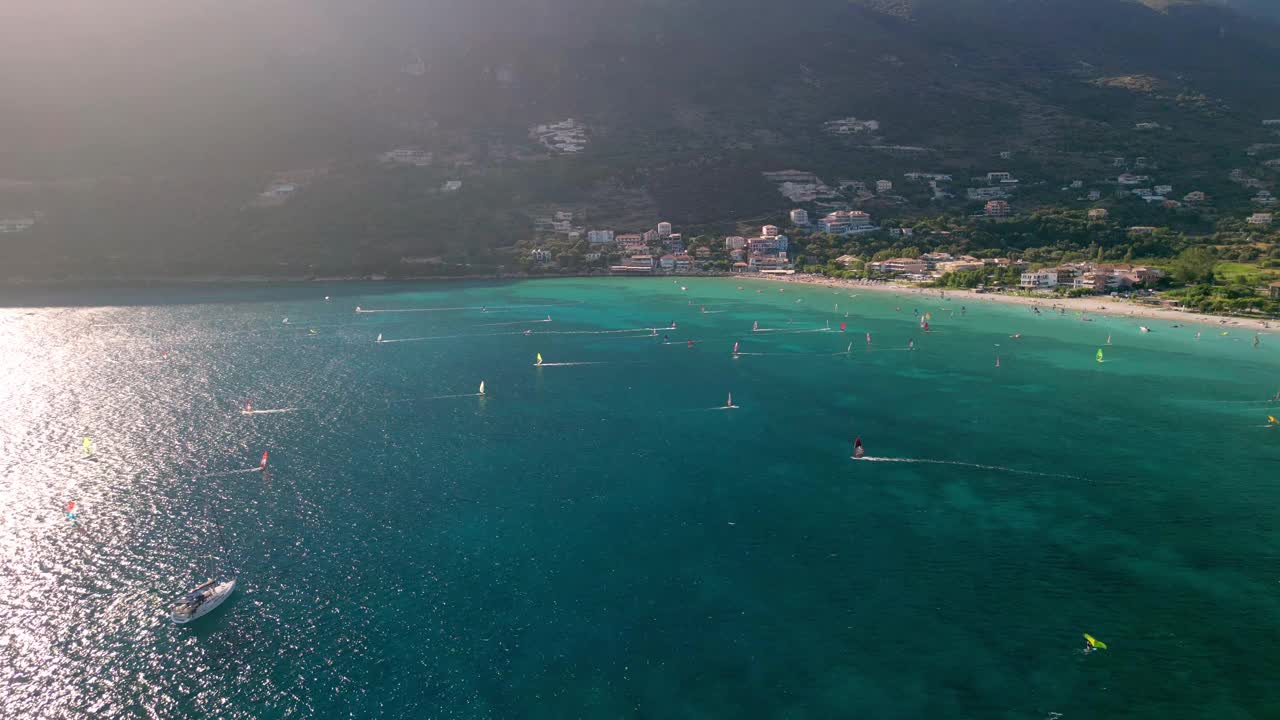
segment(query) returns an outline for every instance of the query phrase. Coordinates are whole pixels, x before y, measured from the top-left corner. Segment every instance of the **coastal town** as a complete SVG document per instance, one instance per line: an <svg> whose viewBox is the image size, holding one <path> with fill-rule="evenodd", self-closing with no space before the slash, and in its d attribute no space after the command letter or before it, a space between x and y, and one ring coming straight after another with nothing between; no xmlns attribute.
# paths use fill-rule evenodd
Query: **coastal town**
<svg viewBox="0 0 1280 720"><path fill-rule="evenodd" d="M769 170L760 174L790 206L790 210L739 221L731 233L701 225L680 229L668 220L622 227L596 221L592 206L553 207L534 217L531 237L516 244L518 272L532 275L565 273L631 275L697 274L802 275L1054 297L1121 294L1164 297L1167 304L1217 313L1276 314L1280 308L1280 247L1280 227L1275 222L1275 184L1265 174L1280 168L1280 160L1265 159L1280 144L1251 144L1246 154L1260 163L1257 169L1238 167L1202 187L1176 187L1177 176L1163 176L1160 157L1111 155L1095 158L1104 172L1092 179L1050 180L1018 169L1018 152L1003 149L992 154L994 169L961 175L942 167L906 171L897 179L832 179L804 169ZM876 143L883 125L878 120L849 117L828 121L822 131L835 138ZM1157 123L1136 123L1132 133L1157 133L1166 130ZM1262 131L1271 134L1279 123L1267 120Z"/></svg>

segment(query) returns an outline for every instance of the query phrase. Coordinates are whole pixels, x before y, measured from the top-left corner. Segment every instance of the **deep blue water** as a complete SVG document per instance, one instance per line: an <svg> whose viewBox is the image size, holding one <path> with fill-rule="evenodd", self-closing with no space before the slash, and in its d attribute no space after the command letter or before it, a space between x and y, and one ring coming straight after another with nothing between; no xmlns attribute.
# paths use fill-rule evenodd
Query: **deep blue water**
<svg viewBox="0 0 1280 720"><path fill-rule="evenodd" d="M721 280L623 280L490 283L297 285L26 294L0 317L0 717L325 718L1253 718L1280 717L1280 578L1276 467L1280 431L1265 427L1279 381L1280 337L1252 347L1252 330L1158 325L1146 335L1128 318L1033 315L1025 308L919 297ZM211 570L239 578L233 600L190 627L169 624L166 606ZM852 462L854 435L874 458L930 462ZM1084 631L1108 643L1110 650L1082 654ZM219 474L252 467L270 450L269 473ZM931 313L931 333L922 334L912 310ZM283 413L242 416L243 403ZM79 504L75 525L62 515L69 499ZM86 435L97 460L81 457ZM719 410L730 391L738 410ZM1104 364L1093 361L1110 333Z"/></svg>

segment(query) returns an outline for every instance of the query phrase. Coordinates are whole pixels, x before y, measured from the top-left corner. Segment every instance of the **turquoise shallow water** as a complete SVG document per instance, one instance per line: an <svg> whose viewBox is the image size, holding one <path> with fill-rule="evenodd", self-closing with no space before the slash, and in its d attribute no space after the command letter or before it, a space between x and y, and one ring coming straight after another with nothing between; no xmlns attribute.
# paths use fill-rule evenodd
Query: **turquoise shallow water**
<svg viewBox="0 0 1280 720"><path fill-rule="evenodd" d="M651 279L419 285L357 284L27 294L0 311L0 717L357 718L1259 718L1280 716L1280 576L1276 469L1280 432L1263 427L1279 382L1280 336L1253 348L1250 331L1160 325L1143 335L1131 319L1034 316L1026 308L915 297L711 279ZM211 564L240 579L236 597L197 624L175 629L164 609ZM851 462L855 434L875 457L936 462ZM271 472L196 477L251 467L269 449ZM1083 631L1109 643L1108 652L1081 653ZM911 310L932 313L932 333L921 334ZM94 439L98 461L80 459L83 435ZM240 416L243 402L288 413ZM79 502L78 526L61 515L68 499ZM1109 333L1114 340L1102 365L1092 357ZM740 410L716 410L730 390Z"/></svg>

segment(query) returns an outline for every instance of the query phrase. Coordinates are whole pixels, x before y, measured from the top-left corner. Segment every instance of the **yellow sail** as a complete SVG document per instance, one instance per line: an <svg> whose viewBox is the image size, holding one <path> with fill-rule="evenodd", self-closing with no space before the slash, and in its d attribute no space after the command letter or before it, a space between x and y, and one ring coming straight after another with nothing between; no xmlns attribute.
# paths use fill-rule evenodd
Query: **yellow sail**
<svg viewBox="0 0 1280 720"><path fill-rule="evenodd" d="M1278 423L1276 418L1273 416L1269 415L1268 418L1269 424L1275 425L1280 423Z"/></svg>
<svg viewBox="0 0 1280 720"><path fill-rule="evenodd" d="M537 352L536 356L536 360L535 365L539 365L543 364L543 359L541 354Z"/></svg>
<svg viewBox="0 0 1280 720"><path fill-rule="evenodd" d="M1090 648L1107 650L1107 645L1103 642L1099 641L1088 633L1084 633L1083 636Z"/></svg>
<svg viewBox="0 0 1280 720"><path fill-rule="evenodd" d="M87 437L83 437L83 448L86 455L93 453L93 448L91 440Z"/></svg>

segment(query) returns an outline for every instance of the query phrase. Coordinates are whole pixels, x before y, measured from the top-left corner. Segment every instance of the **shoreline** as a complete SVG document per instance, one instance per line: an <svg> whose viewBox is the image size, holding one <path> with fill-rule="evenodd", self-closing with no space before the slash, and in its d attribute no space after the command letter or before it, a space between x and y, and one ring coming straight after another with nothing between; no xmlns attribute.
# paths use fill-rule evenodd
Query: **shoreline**
<svg viewBox="0 0 1280 720"><path fill-rule="evenodd" d="M719 278L808 285L842 289L853 289L909 296L931 296L941 292L951 298L959 297L971 303L989 302L1055 309L1065 308L1068 312L1199 324L1213 326L1249 326L1270 330L1269 320L1210 314L1181 309L1144 305L1125 299L1098 296L1071 298L1050 296L1036 297L998 293L980 293L966 289L927 288L886 281L847 280L811 274L775 275L728 273L705 273L638 276L588 273L541 274L504 273L443 276L332 276L278 277L256 275L115 279L105 280L99 284L86 285L83 281L61 280L25 283L0 282L0 296L17 291L83 289L90 287L105 289L130 288L180 287L197 285L238 286L277 284L298 285L332 283L395 283L547 280L573 278L638 278L678 277L687 278Z"/></svg>
<svg viewBox="0 0 1280 720"><path fill-rule="evenodd" d="M888 282L846 280L798 273L790 276L768 276L752 278L768 282L791 283L832 288L885 293L903 296L959 298L971 304L989 302L1028 307L1038 307L1044 310L1064 308L1069 313L1162 321L1168 321L1178 324L1196 324L1217 327L1248 327L1263 330L1270 330L1269 320L1215 315L1174 308L1148 306L1125 299L1097 296L1077 298L1034 297L996 293L980 293L965 289L924 288Z"/></svg>

